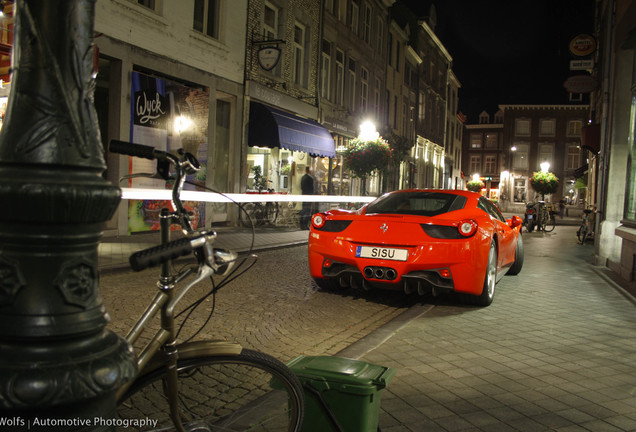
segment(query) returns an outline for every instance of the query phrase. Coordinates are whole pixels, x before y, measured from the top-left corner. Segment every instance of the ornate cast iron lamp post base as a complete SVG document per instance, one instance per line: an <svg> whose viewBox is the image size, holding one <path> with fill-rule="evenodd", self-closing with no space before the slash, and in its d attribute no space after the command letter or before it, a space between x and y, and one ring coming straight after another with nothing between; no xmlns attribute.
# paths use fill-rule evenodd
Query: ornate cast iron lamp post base
<svg viewBox="0 0 636 432"><path fill-rule="evenodd" d="M108 317L98 290L97 249L103 225L114 213L120 199L120 190L102 179L105 163L93 100L93 38L94 0L23 0L16 3L12 86L6 120L0 134L0 200L3 210L0 216L0 417L14 422L15 430L54 430L52 422L75 419L58 430L115 430L108 423L96 424L95 418L108 420L115 417L114 391L134 376L135 367L130 348L122 339L105 329Z"/></svg>

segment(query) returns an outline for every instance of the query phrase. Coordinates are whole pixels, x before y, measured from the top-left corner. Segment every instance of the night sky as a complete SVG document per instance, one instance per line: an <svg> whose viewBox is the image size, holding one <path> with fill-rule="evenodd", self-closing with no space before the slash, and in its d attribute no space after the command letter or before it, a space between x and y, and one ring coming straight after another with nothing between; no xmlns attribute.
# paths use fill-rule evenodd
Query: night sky
<svg viewBox="0 0 636 432"><path fill-rule="evenodd" d="M574 59L569 52L569 42L575 36L582 33L592 34L594 26L594 0L440 0L435 2L437 9L437 25L435 32L453 58L453 70L462 85L459 95L459 108L468 118L468 123L477 123L479 113L485 109L492 117L499 104L566 104L570 102L562 83L572 74L581 72L569 72L569 60ZM428 14L429 0L402 0L420 17Z"/></svg>

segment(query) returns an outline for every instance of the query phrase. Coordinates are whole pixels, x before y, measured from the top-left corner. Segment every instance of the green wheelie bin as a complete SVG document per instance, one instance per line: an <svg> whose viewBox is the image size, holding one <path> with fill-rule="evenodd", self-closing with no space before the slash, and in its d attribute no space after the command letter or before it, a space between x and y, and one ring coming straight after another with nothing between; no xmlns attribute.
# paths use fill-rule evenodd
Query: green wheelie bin
<svg viewBox="0 0 636 432"><path fill-rule="evenodd" d="M302 432L377 432L381 397L380 391L387 386L396 373L394 369L364 362L335 356L301 356L287 363L291 370L297 375L305 390L306 406Z"/></svg>

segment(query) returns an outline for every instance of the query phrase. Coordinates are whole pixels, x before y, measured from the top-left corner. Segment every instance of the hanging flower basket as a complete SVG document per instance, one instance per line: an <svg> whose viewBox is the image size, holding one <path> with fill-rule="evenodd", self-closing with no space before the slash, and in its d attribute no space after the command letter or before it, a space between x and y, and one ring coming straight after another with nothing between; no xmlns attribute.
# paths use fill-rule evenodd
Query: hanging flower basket
<svg viewBox="0 0 636 432"><path fill-rule="evenodd" d="M480 192L485 186L484 182L480 180L470 180L466 185L466 186L469 191L476 192Z"/></svg>
<svg viewBox="0 0 636 432"><path fill-rule="evenodd" d="M542 172L534 172L532 177L530 178L529 182L532 188L543 197L546 195L554 193L558 190L559 180L552 172Z"/></svg>
<svg viewBox="0 0 636 432"><path fill-rule="evenodd" d="M391 149L388 143L381 138L371 141L364 141L357 138L350 142L350 146L346 148L343 154L343 160L346 169L350 170L354 177L364 178L374 171L384 172L389 165L391 158Z"/></svg>

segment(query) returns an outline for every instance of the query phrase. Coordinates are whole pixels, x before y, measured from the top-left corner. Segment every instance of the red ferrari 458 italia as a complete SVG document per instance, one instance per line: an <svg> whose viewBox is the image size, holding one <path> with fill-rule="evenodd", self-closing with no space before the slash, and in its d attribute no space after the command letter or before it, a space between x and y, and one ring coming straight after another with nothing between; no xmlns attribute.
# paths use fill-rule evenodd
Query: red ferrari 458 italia
<svg viewBox="0 0 636 432"><path fill-rule="evenodd" d="M357 210L333 210L313 215L309 236L308 250L311 275L319 287L333 289L350 286L375 287L401 289L408 293L417 291L421 295L429 293L454 292L466 294L478 305L486 306L492 303L495 292L495 285L504 274L515 275L522 269L524 255L521 232L522 220L516 215L507 221L498 208L489 200L476 193L466 191L413 189L390 192Z"/></svg>

